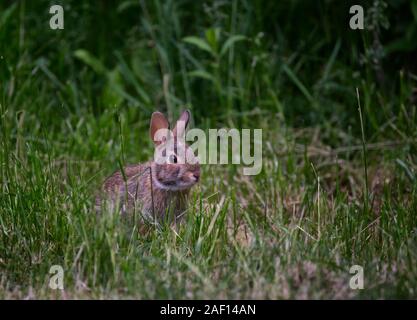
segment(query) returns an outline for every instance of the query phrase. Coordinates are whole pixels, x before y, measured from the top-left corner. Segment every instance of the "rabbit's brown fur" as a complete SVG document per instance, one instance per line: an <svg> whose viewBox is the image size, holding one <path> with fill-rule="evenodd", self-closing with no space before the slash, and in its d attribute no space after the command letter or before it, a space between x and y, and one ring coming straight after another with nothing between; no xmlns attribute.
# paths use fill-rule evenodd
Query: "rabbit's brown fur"
<svg viewBox="0 0 417 320"><path fill-rule="evenodd" d="M130 165L123 168L125 179L122 172L118 171L105 180L102 189L102 194L96 198L96 208L99 212L105 199L111 206L111 208L118 207L123 213L140 212L145 219L149 221L160 221L166 218L176 221L185 213L187 206L187 200L190 189L194 184L198 182L200 175L200 168L198 163L188 163L185 161L180 163L174 162L158 163L154 161L150 161L142 164ZM163 115L159 113L154 113L152 117L150 134L155 143L156 148L165 148L159 141L155 141L155 132L160 128L164 129L168 128L168 123ZM180 132L176 125L174 129L175 153L180 149L189 151L189 147L179 142L176 137L186 132ZM189 111L185 111L179 119L185 122L184 130L190 116ZM192 153L187 152L183 160L195 160ZM163 149L165 153L169 149ZM177 157L181 156L173 154Z"/></svg>

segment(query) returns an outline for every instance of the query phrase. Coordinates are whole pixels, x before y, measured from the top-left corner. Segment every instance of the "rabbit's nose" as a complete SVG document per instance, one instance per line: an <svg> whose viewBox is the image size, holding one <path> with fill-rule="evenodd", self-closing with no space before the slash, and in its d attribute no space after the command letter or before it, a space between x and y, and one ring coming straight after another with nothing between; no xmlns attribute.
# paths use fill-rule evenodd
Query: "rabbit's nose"
<svg viewBox="0 0 417 320"><path fill-rule="evenodd" d="M200 173L198 172L194 173L193 174L193 175L197 182L198 182L200 177Z"/></svg>

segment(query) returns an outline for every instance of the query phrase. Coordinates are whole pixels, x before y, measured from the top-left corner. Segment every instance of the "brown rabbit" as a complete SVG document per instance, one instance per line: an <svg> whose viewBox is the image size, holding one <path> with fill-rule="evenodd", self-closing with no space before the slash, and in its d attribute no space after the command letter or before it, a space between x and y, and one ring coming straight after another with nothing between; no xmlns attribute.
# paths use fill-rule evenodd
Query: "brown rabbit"
<svg viewBox="0 0 417 320"><path fill-rule="evenodd" d="M105 180L102 189L102 194L96 198L96 210L100 211L104 203L110 204L111 209L118 208L123 213L141 213L144 219L150 222L157 223L167 218L169 222L177 221L184 213L186 209L188 195L191 187L195 185L200 179L200 166L190 147L185 144L185 130L190 119L190 112L187 110L182 113L173 130L169 132L169 124L165 116L159 112L153 112L150 127L150 136L155 145L155 153L154 160L146 163L126 166L123 170L125 175L119 170Z"/></svg>

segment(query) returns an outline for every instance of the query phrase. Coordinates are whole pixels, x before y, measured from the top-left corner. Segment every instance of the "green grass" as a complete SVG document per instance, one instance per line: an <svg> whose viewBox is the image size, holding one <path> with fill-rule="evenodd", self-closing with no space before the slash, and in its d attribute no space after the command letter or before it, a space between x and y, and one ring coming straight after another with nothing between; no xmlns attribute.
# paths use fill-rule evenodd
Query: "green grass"
<svg viewBox="0 0 417 320"><path fill-rule="evenodd" d="M49 1L2 1L0 11L0 298L229 298L238 299L337 298L416 298L417 278L417 123L415 91L417 78L412 37L417 20L405 1L387 1L389 7L372 22L376 31L350 32L346 16L349 6L330 1L284 1L280 3L259 1L208 1L204 6L194 1L100 1L82 4L77 1L63 1L65 12L65 31L49 30ZM141 235L133 223L109 212L99 216L94 213L94 194L105 177L124 164L147 161L154 153L147 133L151 111L162 110L173 120L185 107L192 110L195 128L263 128L263 171L255 177L244 176L240 165L204 165L200 184L193 191L186 219L177 231L166 225ZM50 266L63 265L65 291L48 289ZM364 266L365 289L350 290L351 265ZM380 41L386 55L379 57L376 38ZM388 30L381 27L384 17L391 21Z"/></svg>

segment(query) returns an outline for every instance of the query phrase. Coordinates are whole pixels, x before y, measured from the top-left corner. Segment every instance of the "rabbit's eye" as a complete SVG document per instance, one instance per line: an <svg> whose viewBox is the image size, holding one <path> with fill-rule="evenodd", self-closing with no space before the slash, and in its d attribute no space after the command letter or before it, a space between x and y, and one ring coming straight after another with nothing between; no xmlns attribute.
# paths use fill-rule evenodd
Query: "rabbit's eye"
<svg viewBox="0 0 417 320"><path fill-rule="evenodd" d="M169 159L170 163L177 163L177 158L175 154L171 154L173 155L170 155Z"/></svg>

